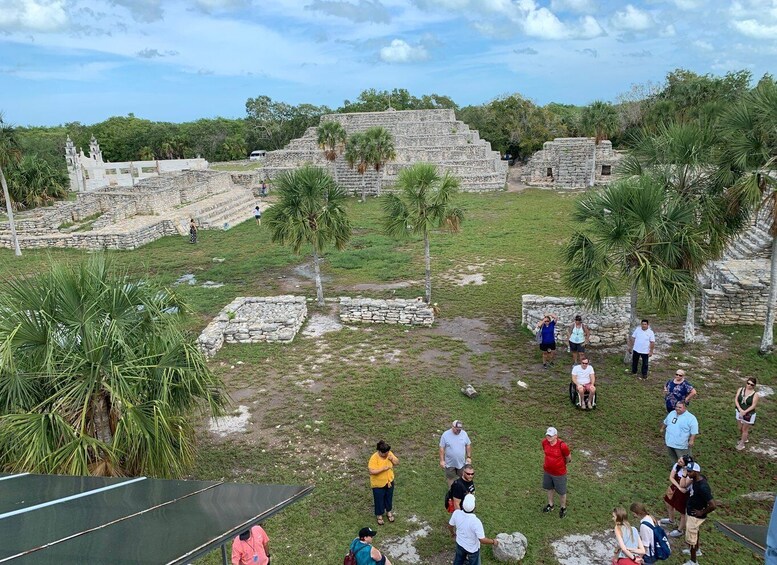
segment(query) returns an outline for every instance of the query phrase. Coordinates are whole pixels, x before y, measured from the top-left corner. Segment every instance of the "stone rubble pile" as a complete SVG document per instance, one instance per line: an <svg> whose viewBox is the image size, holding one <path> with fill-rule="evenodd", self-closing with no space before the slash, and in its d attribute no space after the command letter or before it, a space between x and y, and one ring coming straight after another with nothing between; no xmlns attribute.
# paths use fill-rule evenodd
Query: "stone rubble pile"
<svg viewBox="0 0 777 565"><path fill-rule="evenodd" d="M212 357L225 343L256 343L260 342L279 343L291 343L307 317L306 297L289 295L272 297L238 297L225 307L202 332L198 338L198 346L207 357Z"/></svg>
<svg viewBox="0 0 777 565"><path fill-rule="evenodd" d="M590 343L594 345L607 346L615 346L625 344L631 331L629 327L630 317L630 302L629 297L612 297L605 300L600 310L593 311L587 308L577 299L569 297L556 297L527 294L522 296L522 317L521 324L534 331L536 326L545 314L555 314L559 317L556 326L556 341L560 344L565 344L567 340L567 330L572 324L576 315L581 315L584 324L588 326L590 331Z"/></svg>
<svg viewBox="0 0 777 565"><path fill-rule="evenodd" d="M431 307L420 298L412 300L402 299L392 299L386 300L378 299L340 297L340 318L345 323L361 322L372 323L398 324L416 326L432 326L434 319L434 313Z"/></svg>

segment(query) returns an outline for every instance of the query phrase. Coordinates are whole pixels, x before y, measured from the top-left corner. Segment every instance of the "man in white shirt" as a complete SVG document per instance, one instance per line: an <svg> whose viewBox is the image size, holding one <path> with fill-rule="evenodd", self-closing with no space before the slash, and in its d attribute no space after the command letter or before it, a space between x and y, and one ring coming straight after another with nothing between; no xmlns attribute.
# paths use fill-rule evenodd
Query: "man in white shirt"
<svg viewBox="0 0 777 565"><path fill-rule="evenodd" d="M649 326L649 320L643 319L640 326L634 330L629 340L629 345L632 350L632 364L631 371L633 375L637 375L637 370L640 358L642 361L641 373L642 379L647 379L649 359L653 355L655 344L655 334Z"/></svg>
<svg viewBox="0 0 777 565"><path fill-rule="evenodd" d="M485 537L483 525L479 518L474 514L475 504L475 495L467 494L462 503L461 508L454 511L450 518L448 527L452 537L456 539L456 550L453 565L480 565L480 544L497 545L497 540Z"/></svg>
<svg viewBox="0 0 777 565"><path fill-rule="evenodd" d="M590 365L587 357L583 356L580 361L580 364L574 366L571 373L573 382L577 388L578 396L578 405L583 409L593 409L593 396L596 390L595 383L595 375L594 368ZM588 403L584 403L585 391L589 392Z"/></svg>

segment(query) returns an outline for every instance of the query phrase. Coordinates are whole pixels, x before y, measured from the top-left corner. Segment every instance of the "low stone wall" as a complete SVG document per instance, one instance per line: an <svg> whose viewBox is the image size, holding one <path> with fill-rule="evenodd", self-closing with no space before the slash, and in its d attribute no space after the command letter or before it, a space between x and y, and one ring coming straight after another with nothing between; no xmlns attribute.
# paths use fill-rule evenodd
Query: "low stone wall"
<svg viewBox="0 0 777 565"><path fill-rule="evenodd" d="M203 331L198 338L198 346L207 357L212 357L225 343L256 343L260 342L281 343L291 343L307 317L306 297L286 295L272 297L238 297L225 307Z"/></svg>
<svg viewBox="0 0 777 565"><path fill-rule="evenodd" d="M770 275L770 261L766 259L755 259L751 260L731 260L712 263L711 288L702 290L701 322L708 325L729 325L742 324L749 325L762 324L765 318L769 295Z"/></svg>
<svg viewBox="0 0 777 565"><path fill-rule="evenodd" d="M358 298L340 297L340 317L342 321L350 323L355 322L397 324L416 326L431 326L434 321L433 309L420 299L411 300L399 299L384 300L380 299Z"/></svg>
<svg viewBox="0 0 777 565"><path fill-rule="evenodd" d="M624 344L628 338L630 330L629 326L630 318L630 301L628 296L620 297L611 297L604 302L600 310L596 311L586 308L579 300L569 297L559 297L532 295L522 295L522 317L521 324L533 330L545 314L555 314L559 317L556 326L556 340L560 343L567 343L567 330L572 324L576 315L581 314L584 323L590 328L590 344L605 346L615 346Z"/></svg>

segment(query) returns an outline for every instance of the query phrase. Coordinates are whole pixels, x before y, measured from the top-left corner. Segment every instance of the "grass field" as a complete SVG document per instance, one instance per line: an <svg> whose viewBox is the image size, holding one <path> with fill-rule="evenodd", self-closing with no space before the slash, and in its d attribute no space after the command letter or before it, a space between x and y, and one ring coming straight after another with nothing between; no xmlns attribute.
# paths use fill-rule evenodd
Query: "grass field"
<svg viewBox="0 0 777 565"><path fill-rule="evenodd" d="M461 196L467 217L461 233L432 235L433 300L442 310L434 329L408 329L391 326L352 326L314 338L299 335L290 346L225 346L210 364L228 385L235 406L245 405L253 416L246 432L221 438L209 434L203 422L197 461L190 477L241 482L315 484L314 493L266 522L276 565L299 563L337 563L360 526L374 525L366 465L378 439L386 439L400 459L395 497L396 522L379 528L376 546L419 529L416 519L431 526L428 535L414 542L422 564L440 564L452 561L453 543L443 525L448 518L442 507L445 487L437 457L437 439L455 417L462 420L473 441L478 507L487 534L520 531L530 540L526 563L556 563L550 543L567 535L599 533L611 528L611 508L639 500L662 516L668 466L659 427L664 415L662 385L682 365L700 394L689 409L699 418L701 430L694 452L721 506L712 519L766 525L772 503L741 498L745 493L775 490L776 460L755 450L777 448L773 397L763 399L748 450L738 453L733 397L747 376L756 376L761 384L776 386L777 360L756 355L761 327L700 328L706 342L685 347L681 342L682 318L678 315L657 316L648 305L640 305L639 316L648 315L662 338L647 382L636 382L624 372L621 352L589 350L598 377L599 407L592 413L573 410L567 398L570 366L562 350L555 368L544 370L530 332L519 327L522 294L566 295L560 276L560 247L574 228L568 216L576 195L529 190L522 192ZM189 246L184 238L165 238L136 251L107 253L138 276L154 276L169 285L185 273L195 274L199 284L175 286L195 310L189 322L194 335L234 296L316 293L305 269L310 260L271 243L267 230L250 220L226 232L201 231L197 246ZM372 198L365 204L349 201L355 234L347 250L326 254L324 296L414 297L423 295L423 261L421 240L397 242L380 234L380 204ZM566 519L540 513L546 497L540 487L542 456L540 442L548 425L557 427L574 452L569 471L569 513ZM37 272L53 260L75 261L84 253L70 250L26 251L20 260L4 249L0 254L0 278ZM703 563L759 563L757 558L716 531L711 520L702 528ZM465 382L474 384L481 396L469 400L458 391ZM483 274L485 285L460 285L463 275ZM319 309L309 302L309 315L335 316L330 304ZM199 286L206 279L225 284L216 290ZM684 563L679 543L669 563ZM490 548L484 549L484 563L494 563ZM202 562L219 563L216 553Z"/></svg>

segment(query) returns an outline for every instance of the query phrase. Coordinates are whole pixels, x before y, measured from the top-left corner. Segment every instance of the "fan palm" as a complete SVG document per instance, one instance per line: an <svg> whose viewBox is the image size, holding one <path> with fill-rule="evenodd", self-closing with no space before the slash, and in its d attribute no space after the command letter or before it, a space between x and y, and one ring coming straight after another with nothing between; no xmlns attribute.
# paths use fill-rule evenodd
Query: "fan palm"
<svg viewBox="0 0 777 565"><path fill-rule="evenodd" d="M365 201L366 190L365 175L370 166L370 149L367 137L362 131L351 135L347 140L345 150L344 156L351 169L355 168L361 176L361 201Z"/></svg>
<svg viewBox="0 0 777 565"><path fill-rule="evenodd" d="M616 294L624 285L630 289L631 327L635 327L638 292L643 292L662 312L682 306L695 289L695 278L686 265L697 263L702 251L703 234L694 221L694 210L650 177L642 176L618 181L599 191L591 191L576 203L572 218L583 227L571 237L564 250L565 270L563 276L573 295L598 308L606 298Z"/></svg>
<svg viewBox="0 0 777 565"><path fill-rule="evenodd" d="M382 176L381 172L387 162L395 158L396 154L393 137L389 131L382 127L378 126L367 129L364 133L367 139L368 153L368 161L376 172L376 181L377 185L376 192L379 197L381 193ZM361 198L364 200L364 193Z"/></svg>
<svg viewBox="0 0 777 565"><path fill-rule="evenodd" d="M412 166L402 170L398 176L396 187L398 192L386 195L383 200L384 226L388 235L395 237L422 236L424 241L425 265L425 298L427 303L431 304L431 270L430 235L432 230L443 228L455 233L459 231L464 215L461 209L453 205L453 199L459 189L459 180L446 171L444 175L440 175L433 164L425 163L417 163Z"/></svg>
<svg viewBox="0 0 777 565"><path fill-rule="evenodd" d="M4 172L11 164L19 161L21 157L21 151L16 137L14 128L4 120L2 113L0 113L0 184L2 185L3 195L9 222L9 228L16 256L21 256L21 251L15 227L12 204L6 179Z"/></svg>
<svg viewBox="0 0 777 565"><path fill-rule="evenodd" d="M689 207L693 208L693 218L701 233L706 235L701 255L686 257L697 262L682 265L698 278L709 261L719 260L726 246L742 227L746 218L744 214L727 214L730 196L714 173L715 153L718 140L714 128L704 123L671 123L659 125L655 131L644 130L635 134L632 138L633 147L620 170L624 175L649 175L668 192L677 196ZM684 337L686 342L693 342L695 338L695 293L692 293L687 305Z"/></svg>
<svg viewBox="0 0 777 565"><path fill-rule="evenodd" d="M598 100L593 102L588 106L583 108L580 119L580 126L586 135L594 135L596 145L601 141L618 132L620 128L620 119L617 111L611 104Z"/></svg>
<svg viewBox="0 0 777 565"><path fill-rule="evenodd" d="M222 383L207 368L205 359L182 329L181 320L185 307L175 295L147 281L135 281L111 268L99 254L76 266L52 266L50 272L31 278L9 280L0 297L0 467L3 471L117 476L148 475L166 477L181 477L194 460L194 431L191 421L192 410L207 407L211 414L218 414L225 403Z"/></svg>
<svg viewBox="0 0 777 565"><path fill-rule="evenodd" d="M772 245L769 298L767 304L763 335L759 349L762 354L772 353L774 346L775 309L777 302L777 217L777 129L777 81L766 76L759 84L738 103L731 107L721 119L720 128L722 143L721 161L722 165L720 173L723 183L732 187L734 210L741 204L748 209L766 213L769 218L769 233L772 238Z"/></svg>
<svg viewBox="0 0 777 565"><path fill-rule="evenodd" d="M345 207L346 193L332 178L326 171L320 168L307 165L302 168L287 172L275 178L274 184L278 197L278 202L267 211L264 217L271 233L272 241L290 245L294 253L299 253L304 243L312 246L318 305L324 305L323 289L320 273L320 261L326 245L332 245L341 250L349 240L352 229Z"/></svg>
<svg viewBox="0 0 777 565"><path fill-rule="evenodd" d="M325 159L331 164L334 180L338 183L336 160L345 149L347 134L345 129L339 121L324 121L317 129L317 142L319 146L324 152Z"/></svg>

